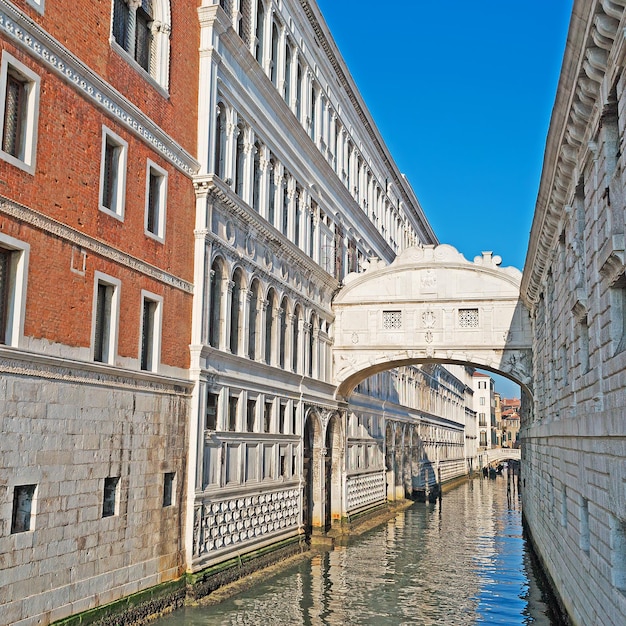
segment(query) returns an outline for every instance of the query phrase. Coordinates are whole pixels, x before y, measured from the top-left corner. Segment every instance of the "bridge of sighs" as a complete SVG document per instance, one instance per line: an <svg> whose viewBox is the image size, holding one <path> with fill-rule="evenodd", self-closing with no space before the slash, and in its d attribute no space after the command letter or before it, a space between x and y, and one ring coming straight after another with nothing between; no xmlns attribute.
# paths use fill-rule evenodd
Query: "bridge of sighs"
<svg viewBox="0 0 626 626"><path fill-rule="evenodd" d="M469 365L504 375L520 385L522 392L522 415L529 415L532 403L532 333L530 315L520 299L521 271L511 267L500 268L501 259L487 252L469 261L451 245L406 248L390 265L376 259L370 261L365 272L347 276L333 303L335 314L333 360L337 399L347 405L357 385L374 374L406 365L432 363ZM340 428L330 416L317 420L307 420L311 425L308 457L312 462L313 483L310 499L314 527L338 517L340 503L344 513L351 508L351 490L365 493L370 498L380 497L380 492L392 498L402 480L399 474L406 474L391 448L411 450L412 442L406 442L407 435L390 429L387 421L385 460L379 475L351 474L349 464L341 462L337 448L343 448L341 431L349 428L345 422ZM463 441L462 426L458 438ZM343 472L336 472L337 467L345 468Z"/></svg>

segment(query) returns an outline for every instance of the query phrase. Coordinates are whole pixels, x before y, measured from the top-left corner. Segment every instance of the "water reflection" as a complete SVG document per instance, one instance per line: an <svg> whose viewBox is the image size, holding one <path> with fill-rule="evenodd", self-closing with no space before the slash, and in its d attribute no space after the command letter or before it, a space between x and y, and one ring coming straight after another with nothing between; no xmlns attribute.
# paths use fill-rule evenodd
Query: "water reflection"
<svg viewBox="0 0 626 626"><path fill-rule="evenodd" d="M314 557L217 606L184 609L157 622L159 626L252 624L293 625L337 625L341 624L384 625L415 624L424 625L523 624L550 625L546 607L533 579L522 533L519 500L515 492L507 494L506 476L495 480L476 479L449 492L437 503L415 505L386 524L371 531L348 545Z"/></svg>

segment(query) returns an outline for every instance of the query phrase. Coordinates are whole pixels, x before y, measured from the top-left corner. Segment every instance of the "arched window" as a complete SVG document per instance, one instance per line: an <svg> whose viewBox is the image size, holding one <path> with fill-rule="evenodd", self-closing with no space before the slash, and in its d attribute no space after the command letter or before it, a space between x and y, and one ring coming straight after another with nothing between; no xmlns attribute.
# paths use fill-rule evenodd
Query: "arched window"
<svg viewBox="0 0 626 626"><path fill-rule="evenodd" d="M235 192L241 197L243 197L244 189L245 154L244 144L245 140L245 128L243 124L239 124L237 127L236 154L235 171Z"/></svg>
<svg viewBox="0 0 626 626"><path fill-rule="evenodd" d="M224 106L221 102L217 107L216 115L215 136L214 170L216 175L223 179L225 178L225 160L226 138L226 126L227 128L226 111Z"/></svg>
<svg viewBox="0 0 626 626"><path fill-rule="evenodd" d="M277 87L278 69L278 56L279 34L279 30L277 24L273 22L272 27L271 54L270 81Z"/></svg>
<svg viewBox="0 0 626 626"><path fill-rule="evenodd" d="M310 128L310 136L313 141L317 144L317 137L316 139L317 129L317 112L318 92L316 86L312 83L311 90L311 104L310 121L311 119Z"/></svg>
<svg viewBox="0 0 626 626"><path fill-rule="evenodd" d="M276 195L276 175L275 168L276 166L274 160L272 159L269 166L269 191L268 214L267 218L270 224L275 225L275 217Z"/></svg>
<svg viewBox="0 0 626 626"><path fill-rule="evenodd" d="M302 79L303 81L302 72L302 68L299 62L297 68L296 96L296 108L295 113L298 119L298 120L302 121Z"/></svg>
<svg viewBox="0 0 626 626"><path fill-rule="evenodd" d="M257 5L256 28L255 34L256 36L256 43L255 57L258 62L262 64L263 60L264 34L265 8L262 0L258 0Z"/></svg>
<svg viewBox="0 0 626 626"><path fill-rule="evenodd" d="M283 369L285 368L286 360L287 329L287 327L288 299L284 297L281 303L279 314L279 366Z"/></svg>
<svg viewBox="0 0 626 626"><path fill-rule="evenodd" d="M235 354L239 353L240 324L241 318L242 291L243 285L243 274L242 270L238 268L233 277L233 284L231 297L230 336L230 340L229 345L231 353Z"/></svg>
<svg viewBox="0 0 626 626"><path fill-rule="evenodd" d="M307 367L307 375L312 377L314 370L314 356L316 345L315 332L317 328L317 319L315 315L316 314L312 314L310 320L309 348L309 357Z"/></svg>
<svg viewBox="0 0 626 626"><path fill-rule="evenodd" d="M249 301L248 332L248 355L251 360L256 360L258 356L257 345L258 308L260 289L259 281L256 278L251 284Z"/></svg>
<svg viewBox="0 0 626 626"><path fill-rule="evenodd" d="M142 0L138 2L130 2L126 0L113 0L112 32L113 40L120 47L163 88L168 89L169 65L169 35L171 28L170 9L169 0Z"/></svg>
<svg viewBox="0 0 626 626"><path fill-rule="evenodd" d="M224 272L222 260L216 257L211 267L210 284L210 301L209 324L209 344L213 347L220 348L221 323L222 293Z"/></svg>
<svg viewBox="0 0 626 626"><path fill-rule="evenodd" d="M276 307L276 296L272 288L268 293L265 321L265 362L270 365L274 362L272 358L274 335L274 310Z"/></svg>
<svg viewBox="0 0 626 626"><path fill-rule="evenodd" d="M299 369L299 363L300 345L299 347L300 337L299 328L301 320L301 311L300 307L296 307L294 314L292 336L292 371L297 373Z"/></svg>
<svg viewBox="0 0 626 626"><path fill-rule="evenodd" d="M289 184L290 178L289 174L285 172L283 183L283 196L282 219L281 230L284 235L288 235L289 213Z"/></svg>
<svg viewBox="0 0 626 626"><path fill-rule="evenodd" d="M296 246L300 246L300 224L302 211L301 208L301 188L296 184L295 198L294 227L294 243Z"/></svg>
<svg viewBox="0 0 626 626"><path fill-rule="evenodd" d="M289 41L286 46L285 55L285 75L284 98L285 102L290 106L291 94L291 74L292 54L291 49Z"/></svg>
<svg viewBox="0 0 626 626"><path fill-rule="evenodd" d="M255 142L254 147L253 180L253 193L252 204L253 208L256 212L260 212L261 181L261 174L262 176L260 161L261 163L261 146L259 142Z"/></svg>

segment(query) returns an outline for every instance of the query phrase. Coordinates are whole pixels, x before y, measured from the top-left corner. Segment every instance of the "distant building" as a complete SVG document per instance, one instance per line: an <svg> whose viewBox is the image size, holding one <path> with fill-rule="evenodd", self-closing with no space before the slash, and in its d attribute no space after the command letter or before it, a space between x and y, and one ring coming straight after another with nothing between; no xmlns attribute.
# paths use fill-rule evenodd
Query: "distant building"
<svg viewBox="0 0 626 626"><path fill-rule="evenodd" d="M478 426L478 447L483 450L495 447L495 401L494 397L495 389L495 381L489 376L480 372L474 372L473 376L474 406L474 410L477 414Z"/></svg>
<svg viewBox="0 0 626 626"><path fill-rule="evenodd" d="M500 402L500 422L498 426L500 443L501 447L514 448L519 447L520 413L520 406L521 402L519 398L508 399L502 398Z"/></svg>

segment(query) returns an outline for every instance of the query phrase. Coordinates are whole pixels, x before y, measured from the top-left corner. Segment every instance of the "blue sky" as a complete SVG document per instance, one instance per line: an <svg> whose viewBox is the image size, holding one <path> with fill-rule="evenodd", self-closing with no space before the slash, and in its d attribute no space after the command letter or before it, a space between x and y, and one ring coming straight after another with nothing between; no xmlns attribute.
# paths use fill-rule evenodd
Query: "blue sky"
<svg viewBox="0 0 626 626"><path fill-rule="evenodd" d="M317 0L322 13L356 83L400 171L406 175L440 241L454 246L470 260L487 249L502 257L502 265L523 268L540 176L546 137L560 70L573 0L461 0L408 0L392 3L369 0ZM508 396L518 387L499 384L496 388Z"/></svg>

